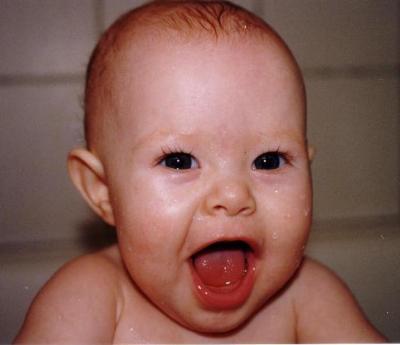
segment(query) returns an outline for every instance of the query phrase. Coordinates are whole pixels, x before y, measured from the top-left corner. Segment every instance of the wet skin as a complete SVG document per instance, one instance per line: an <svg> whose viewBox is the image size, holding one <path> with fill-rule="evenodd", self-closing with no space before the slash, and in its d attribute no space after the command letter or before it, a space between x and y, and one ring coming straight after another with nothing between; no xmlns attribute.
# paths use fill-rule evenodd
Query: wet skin
<svg viewBox="0 0 400 345"><path fill-rule="evenodd" d="M178 42L174 44L164 41L150 47L139 44L116 57L112 71L112 100L103 106L109 114L104 117L102 140L92 150L100 160L110 201L110 211L105 219L117 227L121 254L129 273L141 291L164 312L183 325L198 331L221 332L235 328L255 312L289 280L300 263L311 220L311 187L304 124L304 108L303 90L291 61L286 52L272 40L267 42L255 40L223 40L217 43L208 40L197 42ZM213 242L239 240L250 245L254 259L254 280L244 301L234 307L217 310L200 299L191 273L193 255ZM185 159L184 166L177 167L176 159ZM275 161L264 166L262 160L266 157Z"/></svg>

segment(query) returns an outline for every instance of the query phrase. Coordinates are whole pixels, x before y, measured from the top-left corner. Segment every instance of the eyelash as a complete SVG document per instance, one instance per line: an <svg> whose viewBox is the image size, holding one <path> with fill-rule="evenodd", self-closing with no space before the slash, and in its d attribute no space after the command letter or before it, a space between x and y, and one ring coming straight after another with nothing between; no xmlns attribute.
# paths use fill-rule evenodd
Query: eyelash
<svg viewBox="0 0 400 345"><path fill-rule="evenodd" d="M162 152L159 158L158 159L159 162L166 157L173 154L185 154L192 155L192 151L190 150L187 151L178 146L165 146L161 148L161 152Z"/></svg>
<svg viewBox="0 0 400 345"><path fill-rule="evenodd" d="M252 170L262 170L273 171L281 169L285 164L290 164L291 160L286 152L283 152L278 149L274 150L269 150L262 153L255 158L252 163ZM281 164L281 160L283 161ZM275 160L278 159L278 161ZM259 165L259 167L256 166ZM272 163L272 168L271 166Z"/></svg>
<svg viewBox="0 0 400 345"><path fill-rule="evenodd" d="M163 165L162 163L168 158L174 156L180 156L178 155L188 156L195 160L197 165L199 165L199 164L196 158L192 155L192 151L191 150L187 151L177 146L173 147L167 146L161 148L162 153L156 160L156 165ZM180 169L175 169L178 170L182 170Z"/></svg>
<svg viewBox="0 0 400 345"><path fill-rule="evenodd" d="M273 150L268 150L264 152L267 153L272 153L280 155L285 161L286 164L290 164L292 162L293 158L293 156L288 152L283 150L278 146L277 148Z"/></svg>
<svg viewBox="0 0 400 345"><path fill-rule="evenodd" d="M276 154L282 157L284 160L286 164L290 164L293 158L288 152L282 150L278 147L277 149L273 150L268 150L263 153L269 153Z"/></svg>
<svg viewBox="0 0 400 345"><path fill-rule="evenodd" d="M156 161L156 165L160 165L173 170L186 170L200 167L199 163L195 157L193 156L191 151L186 151L178 147L163 147L161 150L162 154ZM265 151L256 157L251 164L251 168L254 170L263 170L272 171L280 169L285 165L291 163L291 158L288 153L281 151L279 149Z"/></svg>

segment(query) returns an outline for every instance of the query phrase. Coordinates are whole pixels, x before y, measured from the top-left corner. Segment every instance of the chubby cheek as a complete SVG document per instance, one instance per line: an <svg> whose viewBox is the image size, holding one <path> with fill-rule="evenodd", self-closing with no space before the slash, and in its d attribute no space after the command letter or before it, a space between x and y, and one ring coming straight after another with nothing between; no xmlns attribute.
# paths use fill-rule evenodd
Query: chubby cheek
<svg viewBox="0 0 400 345"><path fill-rule="evenodd" d="M268 198L264 198L264 202L262 208L265 215L264 219L265 239L265 267L269 275L268 279L278 281L288 279L287 275L291 274L297 268L301 261L311 225L312 211L312 195L310 182L307 176L301 176L297 179L292 179L290 183L269 185L264 192L268 194Z"/></svg>
<svg viewBox="0 0 400 345"><path fill-rule="evenodd" d="M193 203L190 193L178 189L168 188L164 182L138 175L123 181L129 181L119 188L118 197L113 201L114 213L119 239L119 243L127 265L133 265L140 262L147 270L160 270L175 278L172 273L178 274L179 266L183 259L180 255L180 249L192 221Z"/></svg>
<svg viewBox="0 0 400 345"><path fill-rule="evenodd" d="M276 241L280 239L290 241L292 238L295 243L297 238L302 237L304 232L308 232L308 228L310 224L312 209L311 194L307 188L301 188L298 186L282 186L284 187L274 189L267 203L267 208L276 226L270 228L268 234L273 241Z"/></svg>

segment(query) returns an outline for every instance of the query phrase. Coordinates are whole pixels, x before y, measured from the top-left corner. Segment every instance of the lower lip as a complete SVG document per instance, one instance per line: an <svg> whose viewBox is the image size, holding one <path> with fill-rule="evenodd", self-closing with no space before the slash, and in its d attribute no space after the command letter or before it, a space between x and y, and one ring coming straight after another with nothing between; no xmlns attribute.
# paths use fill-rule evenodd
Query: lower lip
<svg viewBox="0 0 400 345"><path fill-rule="evenodd" d="M191 268L195 293L202 305L206 308L212 310L225 310L238 308L246 302L252 291L255 280L255 259L254 254L251 252L247 254L247 261L248 265L246 274L239 282L223 287L214 287L205 285L200 278L191 264Z"/></svg>

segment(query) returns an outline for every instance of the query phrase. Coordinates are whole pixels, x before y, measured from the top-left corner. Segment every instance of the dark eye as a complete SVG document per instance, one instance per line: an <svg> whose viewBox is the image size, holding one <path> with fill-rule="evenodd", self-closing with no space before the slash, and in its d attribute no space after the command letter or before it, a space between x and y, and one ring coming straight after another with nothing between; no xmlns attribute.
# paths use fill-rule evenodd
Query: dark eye
<svg viewBox="0 0 400 345"><path fill-rule="evenodd" d="M280 168L281 166L285 162L283 156L278 152L266 152L257 157L254 161L253 165L254 169L256 169L271 170Z"/></svg>
<svg viewBox="0 0 400 345"><path fill-rule="evenodd" d="M198 166L197 162L193 156L187 153L172 153L168 154L162 159L160 163L161 165L171 169L179 170L183 170L188 169L197 168Z"/></svg>

